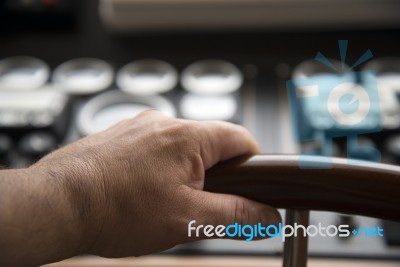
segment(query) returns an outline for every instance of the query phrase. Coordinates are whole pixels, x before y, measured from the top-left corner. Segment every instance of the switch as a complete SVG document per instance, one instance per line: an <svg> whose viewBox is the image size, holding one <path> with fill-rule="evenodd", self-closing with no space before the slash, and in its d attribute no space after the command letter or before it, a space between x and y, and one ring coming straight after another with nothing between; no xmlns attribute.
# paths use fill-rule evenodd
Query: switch
<svg viewBox="0 0 400 267"><path fill-rule="evenodd" d="M19 151L23 156L28 158L34 161L39 159L43 156L54 150L57 146L57 141L55 137L50 133L42 131L37 131L28 134L22 137L18 145Z"/></svg>

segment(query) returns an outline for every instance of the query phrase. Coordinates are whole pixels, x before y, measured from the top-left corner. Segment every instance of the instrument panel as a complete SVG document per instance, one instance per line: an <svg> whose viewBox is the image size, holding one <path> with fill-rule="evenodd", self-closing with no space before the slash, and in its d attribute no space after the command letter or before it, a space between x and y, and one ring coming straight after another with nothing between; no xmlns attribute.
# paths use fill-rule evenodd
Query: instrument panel
<svg viewBox="0 0 400 267"><path fill-rule="evenodd" d="M292 136L298 129L292 124L286 85L287 81L303 75L312 76L327 72L316 62L309 63L318 51L323 51L330 58L339 59L337 40L349 39L348 62L354 62L369 48L373 53L373 59L357 66L356 71L373 70L377 75L381 110L382 132L361 134L358 143L379 149L384 163L400 164L400 48L400 31L395 29L349 30L344 29L325 31L312 30L282 31L269 30L221 32L138 34L117 34L104 28L98 13L98 2L93 0L67 6L60 19L56 16L46 16L41 26L28 24L32 16L19 22L15 29L1 27L0 46L0 163L3 167L22 167L30 165L44 155L60 146L84 136L103 130L120 120L132 117L144 110L156 108L169 116L198 120L221 120L241 124L250 130L260 144L263 153L298 153L322 148L316 141L298 142ZM312 211L311 223L339 224L343 223L361 226L383 225L389 234L382 239L349 238L345 240L310 238L310 256L364 258L400 258L399 224L357 216ZM247 243L224 240L203 241L178 247L165 253L180 254L202 254L277 255L282 253L282 241L274 239ZM315 132L321 131L323 125L312 123L315 114L307 109L300 109L303 127L307 125ZM348 145L341 137L332 140L332 155L346 157ZM14 6L11 11L5 7L1 12L16 12ZM354 77L354 83L361 83L360 77ZM51 8L34 12L53 12Z"/></svg>

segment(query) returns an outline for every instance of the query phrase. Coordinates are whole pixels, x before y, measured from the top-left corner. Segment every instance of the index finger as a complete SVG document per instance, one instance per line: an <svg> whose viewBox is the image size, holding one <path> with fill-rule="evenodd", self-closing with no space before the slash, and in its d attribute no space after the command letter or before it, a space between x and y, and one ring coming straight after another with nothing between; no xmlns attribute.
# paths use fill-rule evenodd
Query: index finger
<svg viewBox="0 0 400 267"><path fill-rule="evenodd" d="M200 140L201 155L205 169L208 169L217 163L238 156L248 154L256 154L260 153L259 147L255 140L247 129L241 126L227 122L213 121L206 121L204 122L199 122L200 129L198 132Z"/></svg>

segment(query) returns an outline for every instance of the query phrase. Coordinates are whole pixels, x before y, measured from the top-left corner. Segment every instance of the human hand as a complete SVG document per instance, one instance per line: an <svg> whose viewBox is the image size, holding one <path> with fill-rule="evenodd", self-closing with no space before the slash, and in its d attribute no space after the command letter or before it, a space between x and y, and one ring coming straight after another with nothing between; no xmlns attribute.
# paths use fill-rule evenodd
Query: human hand
<svg viewBox="0 0 400 267"><path fill-rule="evenodd" d="M188 222L196 220L197 224L226 225L236 222L244 224L277 224L280 220L280 216L276 209L238 196L212 193L202 191L205 171L217 163L239 155L259 153L258 146L247 130L240 126L224 122L198 122L169 118L156 111L147 111L132 119L126 120L105 131L82 139L50 154L31 167L32 170L39 170L47 175L48 179L56 179L56 185L64 192L72 213L69 220L78 221L79 229L75 254L94 254L106 257L135 256L158 252L182 243L193 241L193 237L188 237Z"/></svg>

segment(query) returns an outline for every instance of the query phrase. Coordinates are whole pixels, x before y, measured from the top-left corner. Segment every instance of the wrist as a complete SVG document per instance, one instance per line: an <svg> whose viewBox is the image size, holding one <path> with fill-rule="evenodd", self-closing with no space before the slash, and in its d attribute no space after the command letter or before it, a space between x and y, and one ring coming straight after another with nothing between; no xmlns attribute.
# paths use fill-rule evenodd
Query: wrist
<svg viewBox="0 0 400 267"><path fill-rule="evenodd" d="M40 216L41 225L46 228L48 234L42 242L49 247L47 255L53 255L53 259L48 259L49 262L62 260L82 253L81 249L83 237L83 226L76 216L71 202L72 196L70 196L64 185L66 177L62 175L55 177L52 172L52 168L46 168L40 165L34 165L24 170L27 178L35 181L30 189L37 197L34 210L40 210L39 214L34 215Z"/></svg>
<svg viewBox="0 0 400 267"><path fill-rule="evenodd" d="M96 254L97 244L103 223L106 217L107 203L103 188L96 182L102 174L100 168L91 165L87 162L77 157L70 157L68 161L69 165L63 164L63 161L56 158L46 158L31 167L39 170L40 172L44 173L43 177L48 181L47 183L53 184L53 190L60 193L61 205L65 207L65 220L72 223L72 227L76 233L75 243L72 249L73 255L84 254Z"/></svg>
<svg viewBox="0 0 400 267"><path fill-rule="evenodd" d="M2 171L0 191L0 209L3 213L0 217L0 266L7 262L7 266L36 266L62 260L78 254L78 246L82 236L80 227L73 218L70 206L65 194L54 180L49 177L45 170L38 166L22 169L6 170Z"/></svg>

